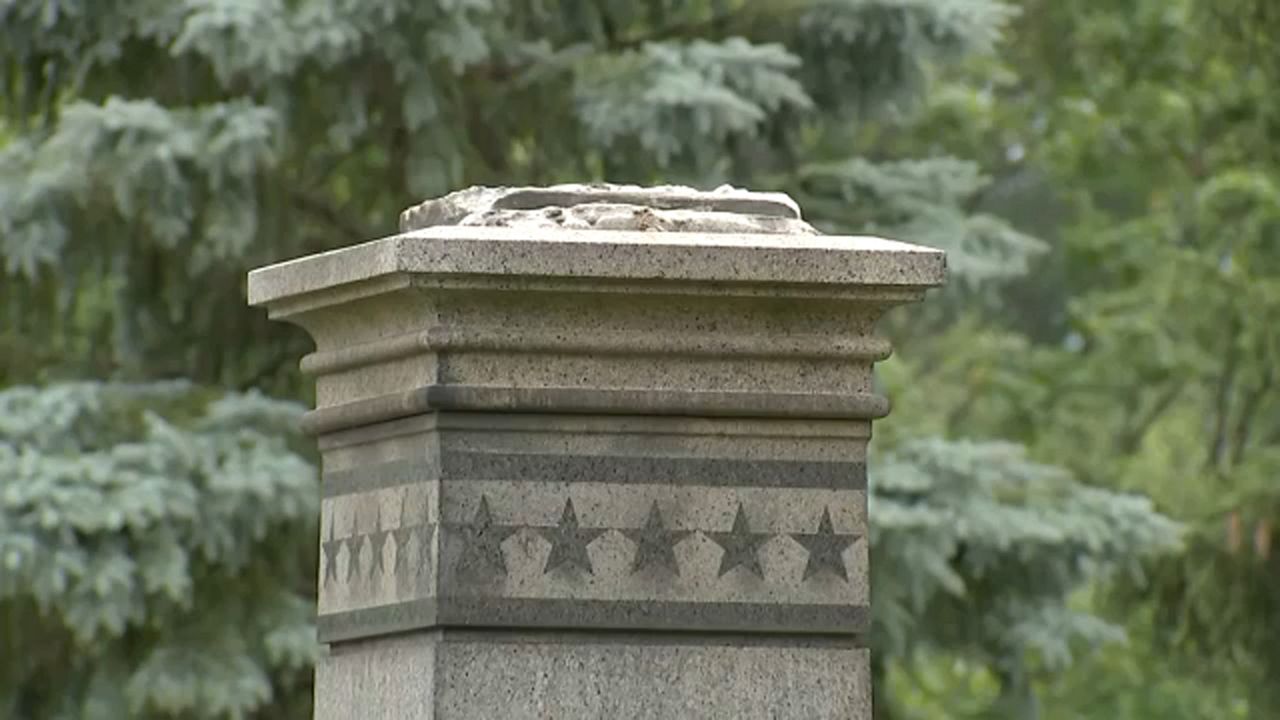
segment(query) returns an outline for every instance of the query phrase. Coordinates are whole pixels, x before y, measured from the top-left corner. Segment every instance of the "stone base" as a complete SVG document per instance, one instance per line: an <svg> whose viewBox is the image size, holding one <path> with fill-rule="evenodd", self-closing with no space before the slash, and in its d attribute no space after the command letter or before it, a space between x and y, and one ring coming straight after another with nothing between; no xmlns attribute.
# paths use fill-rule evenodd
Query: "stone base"
<svg viewBox="0 0 1280 720"><path fill-rule="evenodd" d="M436 630L333 645L316 670L316 720L469 720L600 719L813 720L871 718L869 652L856 637L757 636L639 633L529 633L516 631Z"/></svg>

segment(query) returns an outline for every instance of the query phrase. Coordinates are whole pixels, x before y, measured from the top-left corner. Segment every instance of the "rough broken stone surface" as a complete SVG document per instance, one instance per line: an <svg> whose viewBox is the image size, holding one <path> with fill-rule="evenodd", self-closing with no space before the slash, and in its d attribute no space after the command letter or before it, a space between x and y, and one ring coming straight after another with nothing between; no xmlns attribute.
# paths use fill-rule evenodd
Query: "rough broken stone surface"
<svg viewBox="0 0 1280 720"><path fill-rule="evenodd" d="M941 252L888 240L815 234L786 196L741 191L572 185L547 188L472 188L406 210L403 234L258 270L250 275L249 300L310 331L318 348L301 365L316 381L317 408L304 420L323 456L317 631L329 650L316 672L317 718L563 718L870 720L866 447L873 421L889 412L872 381L872 367L890 353L873 326L886 309L918 300L944 278Z"/></svg>
<svg viewBox="0 0 1280 720"><path fill-rule="evenodd" d="M721 233L816 234L816 230L802 219L797 204L785 194L751 192L725 186L709 192L682 186L643 187L628 185L596 184L567 184L541 188L473 187L421 203L402 212L400 223L401 232L436 226L469 226Z"/></svg>

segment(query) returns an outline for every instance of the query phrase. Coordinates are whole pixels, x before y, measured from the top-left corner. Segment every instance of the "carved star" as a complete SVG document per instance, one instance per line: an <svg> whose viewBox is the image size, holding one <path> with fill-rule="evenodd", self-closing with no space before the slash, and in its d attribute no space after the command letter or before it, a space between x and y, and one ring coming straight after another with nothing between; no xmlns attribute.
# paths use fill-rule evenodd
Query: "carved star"
<svg viewBox="0 0 1280 720"><path fill-rule="evenodd" d="M758 550L771 536L767 533L754 533L750 532L742 503L740 501L731 532L711 532L706 534L724 550L719 570L719 577L733 569L741 565L763 579L763 571L759 561Z"/></svg>
<svg viewBox="0 0 1280 720"><path fill-rule="evenodd" d="M425 523L415 527L418 533L419 543L419 551L420 573L426 572L432 559L431 553L433 536L437 525L433 523ZM514 534L515 529L511 530Z"/></svg>
<svg viewBox="0 0 1280 720"><path fill-rule="evenodd" d="M792 534L792 537L808 551L809 555L802 580L807 580L812 576L827 570L848 582L848 575L842 553L862 536L855 534L835 534L828 508L825 507L816 533Z"/></svg>
<svg viewBox="0 0 1280 720"><path fill-rule="evenodd" d="M337 558L342 548L346 543L346 539L335 540L333 521L331 520L328 532L328 540L321 542L321 550L325 559L325 573L323 581L326 586L331 581L338 582Z"/></svg>
<svg viewBox="0 0 1280 720"><path fill-rule="evenodd" d="M458 526L457 531L463 538L463 548L455 567L460 572L464 573L486 569L506 575L507 569L501 543L518 531L518 528L493 523L486 495L482 496L478 510L470 524Z"/></svg>
<svg viewBox="0 0 1280 720"><path fill-rule="evenodd" d="M559 523L556 527L539 529L543 537L553 545L544 568L544 573L567 564L576 565L590 573L594 573L587 551L588 545L605 532L603 528L580 528L578 522L571 498L566 503Z"/></svg>
<svg viewBox="0 0 1280 720"><path fill-rule="evenodd" d="M385 545L389 535L389 531L383 529L382 524L380 506L377 506L375 518L374 530L367 534L372 548L372 565L370 572L371 578L374 573L381 573L385 571L384 564L384 555Z"/></svg>
<svg viewBox="0 0 1280 720"><path fill-rule="evenodd" d="M394 573L398 576L402 576L407 572L408 566L408 551L412 537L413 532L415 528L411 526L402 526L392 531L393 543L396 549L396 556L394 568Z"/></svg>
<svg viewBox="0 0 1280 720"><path fill-rule="evenodd" d="M623 530L624 534L636 544L635 554L632 569L633 573L651 565L657 564L678 575L679 570L673 547L692 533L681 530L671 531L666 529L663 523L657 502L654 500L643 528Z"/></svg>
<svg viewBox="0 0 1280 720"><path fill-rule="evenodd" d="M353 576L360 576L361 553L366 539L365 534L357 533L347 538L348 558L348 562L345 582L351 583Z"/></svg>
<svg viewBox="0 0 1280 720"><path fill-rule="evenodd" d="M397 576L403 577L408 569L409 549L416 526L413 522L409 509L409 493L406 489L401 495L400 523L398 528L391 532L396 549L396 557L394 571ZM420 552L425 552L428 544L419 540ZM423 525L420 531L420 535L429 532L429 526Z"/></svg>

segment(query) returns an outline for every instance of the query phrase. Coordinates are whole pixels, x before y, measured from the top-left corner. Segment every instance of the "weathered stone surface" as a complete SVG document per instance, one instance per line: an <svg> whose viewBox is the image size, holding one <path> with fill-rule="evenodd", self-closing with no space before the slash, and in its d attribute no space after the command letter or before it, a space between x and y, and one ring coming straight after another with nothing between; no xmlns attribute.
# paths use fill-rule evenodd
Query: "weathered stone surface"
<svg viewBox="0 0 1280 720"><path fill-rule="evenodd" d="M502 188L474 187L430 200L403 211L399 225L402 232L443 225L554 229L662 231L713 233L754 233L817 234L813 228L800 219L799 207L784 194L751 192L725 186L710 192L679 186L646 187L604 184L570 184L541 188Z"/></svg>
<svg viewBox="0 0 1280 720"><path fill-rule="evenodd" d="M443 630L337 646L321 661L317 674L317 720L419 720L544 720L548 718L625 718L629 720L858 720L872 717L868 651L859 639L785 638L755 640L705 634L604 634L489 632L484 633Z"/></svg>
<svg viewBox="0 0 1280 720"><path fill-rule="evenodd" d="M917 300L942 281L946 263L938 251L880 239L813 235L788 197L728 190L704 194L684 188L564 187L467 190L405 211L404 234L253 271L249 300L310 331L317 345L301 366L316 378L316 408L304 419L324 455L318 630L331 651L317 675L317 717L532 718L869 718L866 448L872 420L888 413L888 401L873 390L872 366L891 352L873 326L888 308Z"/></svg>

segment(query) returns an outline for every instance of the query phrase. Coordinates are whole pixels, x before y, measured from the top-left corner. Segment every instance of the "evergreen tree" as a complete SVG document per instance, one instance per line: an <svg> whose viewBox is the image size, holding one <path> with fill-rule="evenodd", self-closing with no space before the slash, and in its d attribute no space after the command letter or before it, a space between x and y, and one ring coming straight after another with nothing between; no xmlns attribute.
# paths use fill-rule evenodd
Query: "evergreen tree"
<svg viewBox="0 0 1280 720"><path fill-rule="evenodd" d="M308 401L310 391L294 369L307 338L244 307L244 276L248 268L387 234L404 205L471 184L541 184L573 180L732 184L790 192L824 230L883 233L946 248L955 279L941 297L890 327L912 354L925 340L999 300L993 289L1024 274L1044 245L972 207L986 181L977 166L922 147L895 154L890 143L921 96L930 68L991 47L1012 8L999 0L427 0L122 0L1 0L0 257L3 261L0 383L6 385L0 456L7 483L0 501L0 542L6 570L0 601L12 644L0 659L0 697L21 717L68 716L237 717L306 717L297 673L311 655L300 638L309 615L315 502L312 476L284 428L293 409L244 392ZM1004 705L1030 708L1032 669L1060 666L1074 642L1094 644L1117 633L1098 617L1069 609L1071 592L1170 543L1174 529L1141 501L1080 486L1064 471L1030 461L1009 444L948 440L955 433L923 412L906 412L879 440L873 505L879 671L927 652L960 654L995 671ZM904 373L930 375L928 367L889 364L885 382L898 393ZM65 506L71 496L87 498L71 517Z"/></svg>
<svg viewBox="0 0 1280 720"><path fill-rule="evenodd" d="M243 717L250 713L304 717L310 701L306 679L317 648L311 623L314 552L300 539L314 537L318 507L311 464L286 441L300 417L297 406L249 394L215 394L176 380L135 385L94 382L0 390L0 628L0 714L8 718Z"/></svg>
<svg viewBox="0 0 1280 720"><path fill-rule="evenodd" d="M931 380L912 368L902 372L916 381L898 406L918 407L967 435L995 435L1022 442L1042 462L1060 464L1092 484L1151 495L1158 507L1188 525L1187 551L1148 566L1142 583L1126 583L1094 596L1094 605L1126 617L1143 646L1108 655L1079 675L1044 684L1068 709L1085 700L1103 718L1271 717L1280 709L1274 678L1280 667L1275 641L1280 600L1273 538L1280 514L1274 479L1280 450L1275 369L1280 361L1280 225L1275 87L1280 65L1267 44L1280 28L1280 5L1252 0L1110 0L1096 3L1024 3L1001 52L951 71L911 133L897 133L895 151L920 141L980 159L995 178L981 204L1052 241L1027 282L1006 293L999 313L956 328L936 346L949 360L932 366L921 347L904 356L910 365L938 370ZM960 337L966 338L966 353L955 357Z"/></svg>

